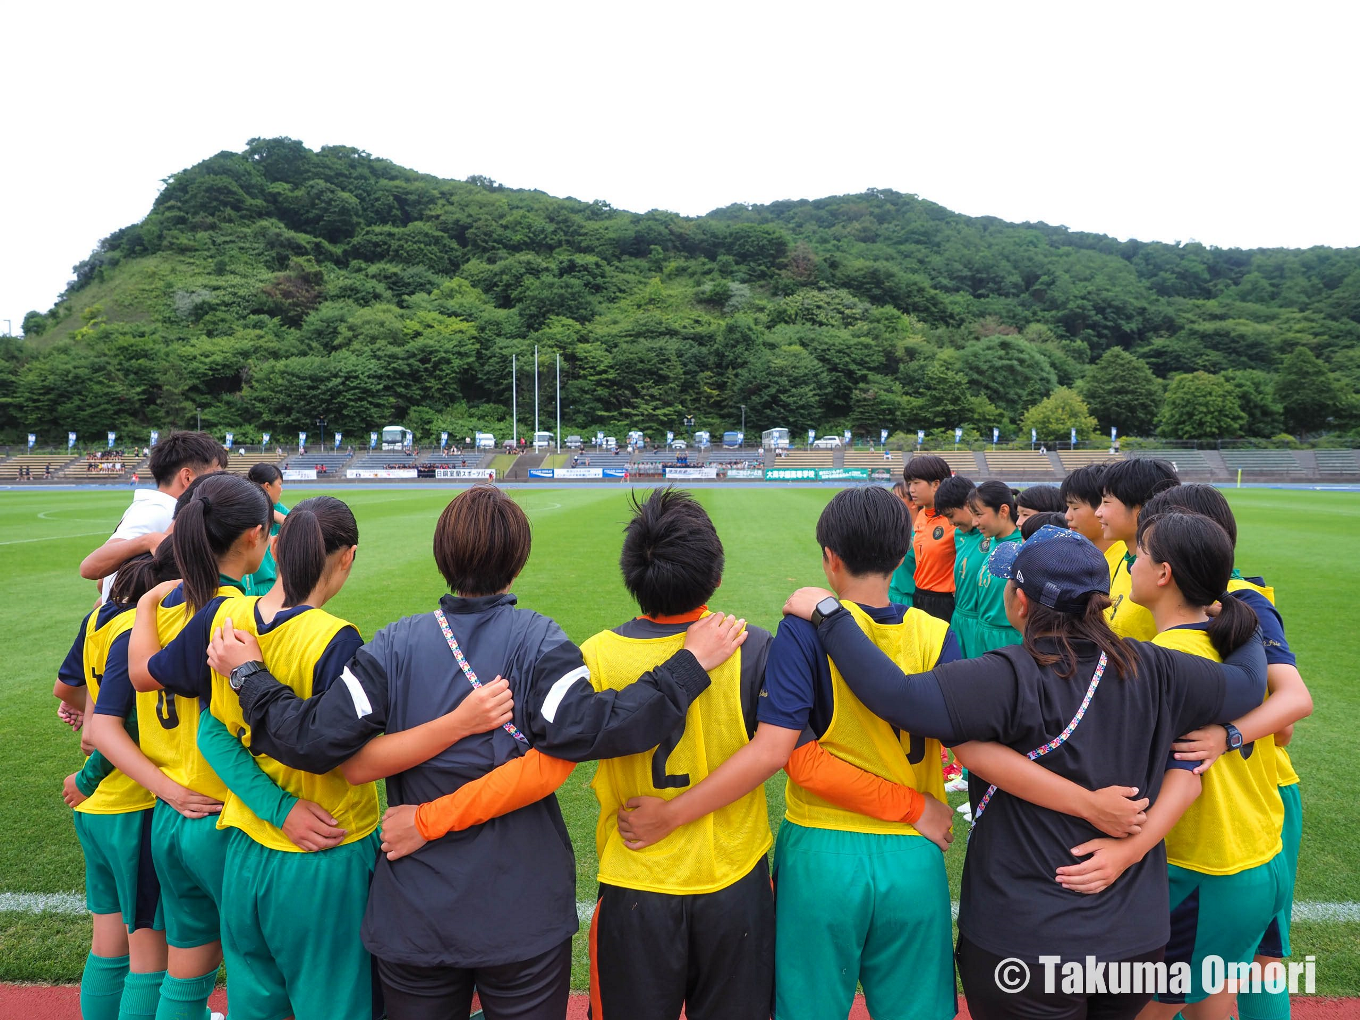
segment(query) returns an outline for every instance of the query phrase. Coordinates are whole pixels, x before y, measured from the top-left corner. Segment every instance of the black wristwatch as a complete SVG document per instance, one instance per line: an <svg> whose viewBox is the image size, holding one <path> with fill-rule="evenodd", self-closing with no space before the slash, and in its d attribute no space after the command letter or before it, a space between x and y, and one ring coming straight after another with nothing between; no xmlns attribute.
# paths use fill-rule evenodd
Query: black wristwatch
<svg viewBox="0 0 1360 1020"><path fill-rule="evenodd" d="M829 596L817 603L812 612L810 620L814 628L819 628L825 620L838 613L846 612L844 606L834 597Z"/></svg>
<svg viewBox="0 0 1360 1020"><path fill-rule="evenodd" d="M1242 735L1239 729L1231 723L1227 723L1225 727L1227 738L1227 745L1229 751L1241 749L1244 743Z"/></svg>
<svg viewBox="0 0 1360 1020"><path fill-rule="evenodd" d="M246 680L253 675L266 670L265 664L258 660L250 660L233 669L230 673L228 679L232 690L239 692Z"/></svg>

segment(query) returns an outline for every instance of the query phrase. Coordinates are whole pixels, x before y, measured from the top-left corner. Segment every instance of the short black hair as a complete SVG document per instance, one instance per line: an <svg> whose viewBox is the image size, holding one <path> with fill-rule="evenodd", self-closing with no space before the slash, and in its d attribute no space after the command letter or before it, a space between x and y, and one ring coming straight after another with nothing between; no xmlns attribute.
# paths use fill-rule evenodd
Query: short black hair
<svg viewBox="0 0 1360 1020"><path fill-rule="evenodd" d="M1016 500L1018 506L1039 512L1046 512L1063 513L1066 509L1066 503L1057 486L1049 485L1031 485L1020 490Z"/></svg>
<svg viewBox="0 0 1360 1020"><path fill-rule="evenodd" d="M966 507L970 497L975 488L975 483L967 477L954 475L942 481L935 495L935 511L940 514L946 514L954 510Z"/></svg>
<svg viewBox="0 0 1360 1020"><path fill-rule="evenodd" d="M912 456L904 466L903 475L905 480L919 480L928 482L943 481L952 476L952 471L948 463L938 455L918 453Z"/></svg>
<svg viewBox="0 0 1360 1020"><path fill-rule="evenodd" d="M1065 514L1054 511L1042 511L1028 517L1020 523L1020 529L1023 540L1027 540L1042 527L1049 525L1066 530L1071 530L1067 524Z"/></svg>
<svg viewBox="0 0 1360 1020"><path fill-rule="evenodd" d="M706 604L720 584L725 560L723 545L708 514L691 493L670 487L653 491L645 502L639 503L635 494L630 498L634 514L626 526L620 562L624 583L645 616L672 616L690 612Z"/></svg>
<svg viewBox="0 0 1360 1020"><path fill-rule="evenodd" d="M1059 491L1065 506L1068 500L1078 500L1087 504L1094 509L1100 506L1103 494L1103 479L1106 469L1106 464L1090 463L1077 468L1067 475L1060 484Z"/></svg>
<svg viewBox="0 0 1360 1020"><path fill-rule="evenodd" d="M1108 465L1102 478L1102 491L1118 500L1127 507L1141 507L1156 494L1180 483L1175 467L1165 460L1152 458L1131 458Z"/></svg>
<svg viewBox="0 0 1360 1020"><path fill-rule="evenodd" d="M909 544L907 511L901 501L886 489L876 486L846 488L837 493L823 510L816 527L816 537L820 548L836 553L844 562L848 571L855 576L892 574L905 557Z"/></svg>
<svg viewBox="0 0 1360 1020"><path fill-rule="evenodd" d="M282 473L275 463L261 462L251 466L246 475L247 479L261 486L274 483L282 480Z"/></svg>
<svg viewBox="0 0 1360 1020"><path fill-rule="evenodd" d="M990 479L981 483L969 497L970 506L979 506L988 508L999 514L1000 509L1004 506L1008 508L1011 522L1015 521L1017 514L1016 498L1019 492L998 479Z"/></svg>
<svg viewBox="0 0 1360 1020"><path fill-rule="evenodd" d="M1234 515L1226 498L1221 491L1212 485L1204 483L1184 483L1159 492L1143 506L1143 513L1153 516L1175 509L1187 511L1205 516L1216 522L1229 537L1235 548L1238 533Z"/></svg>
<svg viewBox="0 0 1360 1020"><path fill-rule="evenodd" d="M186 466L199 469L198 474L214 466L220 470L227 467L228 455L223 445L207 433L190 431L172 432L168 437L159 441L152 448L149 460L149 468L157 484L162 485L172 480L179 471Z"/></svg>

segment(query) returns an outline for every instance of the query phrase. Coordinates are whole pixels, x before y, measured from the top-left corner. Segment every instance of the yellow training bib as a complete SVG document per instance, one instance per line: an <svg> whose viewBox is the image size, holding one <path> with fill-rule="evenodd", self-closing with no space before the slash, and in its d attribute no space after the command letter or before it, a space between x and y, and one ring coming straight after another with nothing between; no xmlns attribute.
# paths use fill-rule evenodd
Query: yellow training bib
<svg viewBox="0 0 1360 1020"><path fill-rule="evenodd" d="M135 606L117 614L100 626L98 619L101 613L97 610L88 617L83 650L83 663L88 697L87 716L94 711L98 699L100 683L106 668L111 647L116 638L131 631L135 615ZM94 794L75 808L76 812L92 814L120 814L154 807L155 797L125 774L116 770L103 779Z"/></svg>
<svg viewBox="0 0 1360 1020"><path fill-rule="evenodd" d="M1231 875L1268 862L1282 849L1281 833L1284 811L1278 788L1274 739L1268 736L1253 743L1249 757L1235 750L1224 754L1202 775L1202 792L1165 838L1168 863L1204 874ZM1152 643L1221 662L1206 631L1180 628L1165 631L1155 636Z"/></svg>
<svg viewBox="0 0 1360 1020"><path fill-rule="evenodd" d="M822 748L862 770L945 801L939 741L898 731L867 709L848 686L833 661L830 665L834 702L832 721L819 739ZM949 629L945 623L915 608L908 610L901 624L877 623L855 603L842 603L877 647L907 673L925 672L935 667ZM881 834L920 835L914 827L904 822L885 822L835 805L788 780L786 787L786 820L809 827Z"/></svg>
<svg viewBox="0 0 1360 1020"><path fill-rule="evenodd" d="M1292 766L1292 762L1285 746L1276 744L1275 748L1278 782L1280 786L1296 785L1300 779ZM1265 586L1256 584L1243 578L1234 578L1229 581L1228 592L1249 589L1257 592L1267 599L1271 604L1275 605L1275 591L1273 586Z"/></svg>
<svg viewBox="0 0 1360 1020"><path fill-rule="evenodd" d="M650 796L670 800L701 781L749 741L741 693L741 649L710 673L711 687L690 705L683 728L653 751L600 761L592 785L601 808L596 830L600 882L636 890L682 895L708 893L724 889L749 873L772 844L763 785L713 813L680 827L660 842L637 852L624 847L615 814L631 797ZM596 691L622 689L667 660L684 645L684 633L649 639L628 638L606 630L585 641L580 648Z"/></svg>
<svg viewBox="0 0 1360 1020"><path fill-rule="evenodd" d="M271 674L304 699L312 697L314 668L335 636L350 624L320 609L309 608L273 626L262 625L256 614L257 597L232 597L221 604L213 619L214 630L230 617L235 627L255 634ZM351 786L339 769L320 775L292 769L263 754L255 754L256 765L282 789L299 798L316 803L332 815L346 834L342 845L362 840L376 829L380 815L376 783ZM277 827L257 817L236 795L228 791L217 828L237 827L262 846L281 851L303 852ZM250 729L243 717L237 695L231 689L227 678L213 671L211 711L248 749L251 745Z"/></svg>
<svg viewBox="0 0 1360 1020"><path fill-rule="evenodd" d="M1150 642L1157 634L1156 625L1151 612L1131 599L1131 583L1128 560L1121 556L1117 562L1109 560L1110 552L1106 551L1107 561L1113 563L1109 596L1112 604L1105 614L1110 627L1119 636ZM1121 542L1116 546L1123 547Z"/></svg>
<svg viewBox="0 0 1360 1020"><path fill-rule="evenodd" d="M225 802L227 788L200 753L197 746L197 732L201 707L199 699L180 696L163 689L154 692L137 694L139 742L144 754L172 780L198 793ZM156 622L159 644L163 649L175 639L193 616L181 600L167 607L166 602L180 599L182 588L176 588L156 606ZM222 585L215 595L239 596L239 589Z"/></svg>

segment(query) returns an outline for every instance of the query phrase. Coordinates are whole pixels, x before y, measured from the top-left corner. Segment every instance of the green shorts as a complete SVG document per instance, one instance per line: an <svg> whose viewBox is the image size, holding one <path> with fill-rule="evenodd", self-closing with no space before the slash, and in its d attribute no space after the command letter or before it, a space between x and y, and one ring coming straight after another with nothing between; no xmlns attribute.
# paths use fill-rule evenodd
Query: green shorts
<svg viewBox="0 0 1360 1020"><path fill-rule="evenodd" d="M976 614L966 610L960 610L956 608L951 618L949 625L959 645L963 657L971 657L972 653L968 650L977 642L975 633L978 623Z"/></svg>
<svg viewBox="0 0 1360 1020"><path fill-rule="evenodd" d="M1282 854L1285 871L1286 892L1282 908L1268 927L1257 949L1257 955L1280 960L1291 955L1290 929L1298 860L1302 831L1302 811L1299 783L1279 787L1284 809L1284 817L1282 831Z"/></svg>
<svg viewBox="0 0 1360 1020"><path fill-rule="evenodd" d="M228 832L216 829L217 815L189 820L164 801L158 801L154 809L152 832L152 858L160 884L168 945L178 948L194 948L220 940L220 901L228 838Z"/></svg>
<svg viewBox="0 0 1360 1020"><path fill-rule="evenodd" d="M373 1009L370 956L359 937L381 840L377 832L352 843L313 853L281 851L261 846L241 830L231 829L227 857L227 877L223 887L222 918L223 953L230 978L231 1013L259 1020L281 1020L292 1015L297 1020L371 1020Z"/></svg>
<svg viewBox="0 0 1360 1020"><path fill-rule="evenodd" d="M822 1020L849 1015L857 983L862 983L868 1008L875 1020L949 1020L956 1015L956 1005L949 889L941 851L922 836L872 834L806 827L785 821L780 828L774 858L776 908L775 1013L777 1020Z"/></svg>
<svg viewBox="0 0 1360 1020"><path fill-rule="evenodd" d="M1232 875L1207 875L1169 864L1171 932L1165 955L1166 964L1189 963L1191 972L1189 994L1157 994L1158 1001L1192 1003L1208 998L1202 961L1211 956L1220 958L1227 966L1235 962L1247 964L1253 959L1263 934L1281 909L1287 894L1287 870L1282 852L1266 863Z"/></svg>
<svg viewBox="0 0 1360 1020"><path fill-rule="evenodd" d="M152 808L118 814L74 813L74 826L84 854L85 866L86 906L94 914L121 914L129 932L144 928L164 930L159 883L151 859Z"/></svg>
<svg viewBox="0 0 1360 1020"><path fill-rule="evenodd" d="M1022 643L1022 636L1012 627L991 625L979 620L972 631L968 655L972 657L978 657L990 651Z"/></svg>

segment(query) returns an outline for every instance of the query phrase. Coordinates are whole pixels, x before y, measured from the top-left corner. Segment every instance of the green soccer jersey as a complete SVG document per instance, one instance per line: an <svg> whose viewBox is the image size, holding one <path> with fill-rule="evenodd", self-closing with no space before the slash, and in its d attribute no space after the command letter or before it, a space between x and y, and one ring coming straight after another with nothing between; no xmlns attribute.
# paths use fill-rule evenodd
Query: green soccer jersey
<svg viewBox="0 0 1360 1020"><path fill-rule="evenodd" d="M954 570L956 601L950 624L960 645L963 656L968 657L973 654L970 650L978 618L976 572L979 566L985 562L986 556L980 549L984 537L976 528L967 532L955 530L955 565Z"/></svg>

